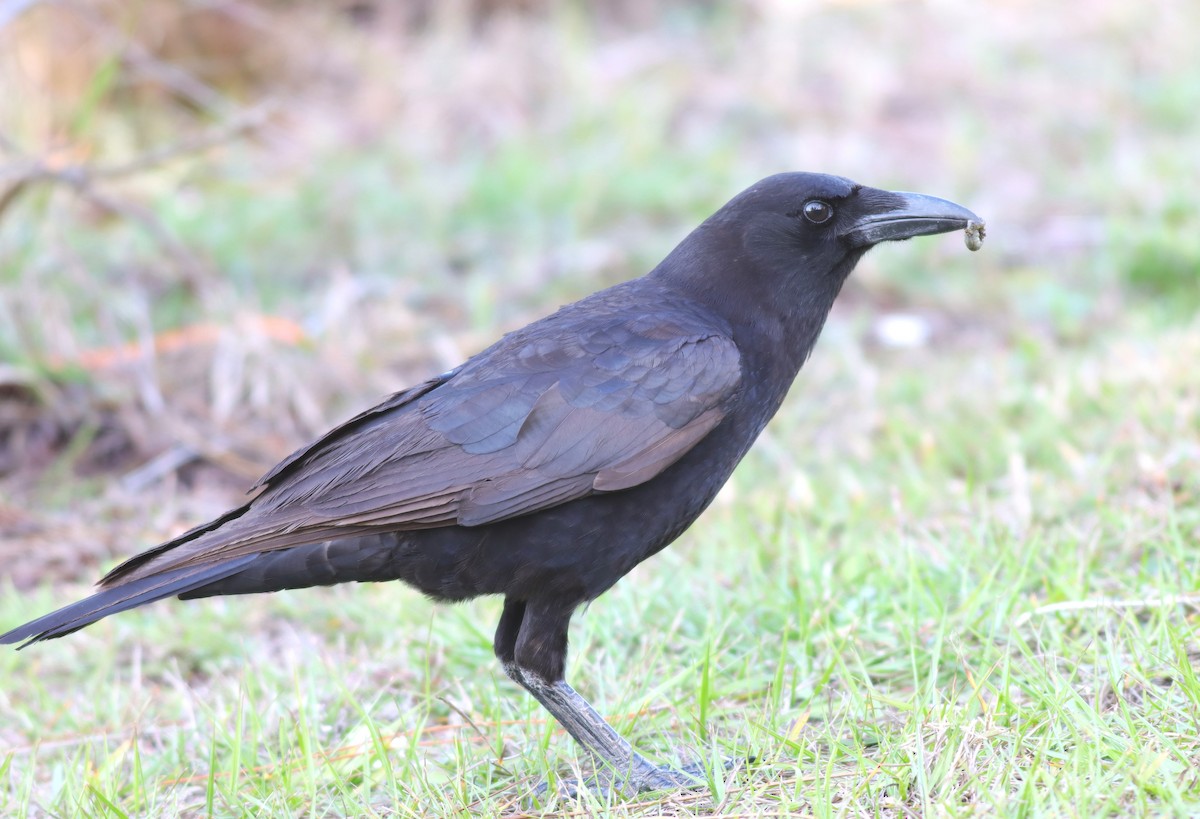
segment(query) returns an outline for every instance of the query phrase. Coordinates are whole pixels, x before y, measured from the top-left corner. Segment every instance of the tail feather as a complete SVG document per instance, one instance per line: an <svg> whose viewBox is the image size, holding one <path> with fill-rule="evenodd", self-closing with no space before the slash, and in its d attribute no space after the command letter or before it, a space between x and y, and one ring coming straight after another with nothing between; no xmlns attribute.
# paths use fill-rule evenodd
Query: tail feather
<svg viewBox="0 0 1200 819"><path fill-rule="evenodd" d="M111 615L167 597L179 595L225 578L238 572L255 559L258 555L247 555L225 562L200 566L188 566L141 578L117 586L102 589L89 597L18 627L0 636L0 645L22 642L21 649L33 643L63 636Z"/></svg>
<svg viewBox="0 0 1200 819"><path fill-rule="evenodd" d="M209 522L191 529L173 539L141 552L127 559L108 572L98 583L101 588L116 587L128 578L135 577L140 570L144 579L158 574L150 564L157 558L185 544L211 533L217 532L227 524L244 516L251 504L245 504Z"/></svg>
<svg viewBox="0 0 1200 819"><path fill-rule="evenodd" d="M394 533L380 533L303 545L259 554L254 561L237 572L180 594L180 599L191 599L216 595L251 594L352 582L385 581L403 578L405 537Z"/></svg>

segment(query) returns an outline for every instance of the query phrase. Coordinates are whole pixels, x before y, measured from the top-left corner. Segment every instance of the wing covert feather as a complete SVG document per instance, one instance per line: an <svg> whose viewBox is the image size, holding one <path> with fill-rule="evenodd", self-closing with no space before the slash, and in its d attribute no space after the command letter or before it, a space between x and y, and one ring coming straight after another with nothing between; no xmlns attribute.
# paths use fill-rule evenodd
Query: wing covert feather
<svg viewBox="0 0 1200 819"><path fill-rule="evenodd" d="M691 307L632 316L628 303L604 304L605 291L506 337L454 371L400 393L356 417L286 459L259 481L263 491L230 523L177 544L127 572L131 578L191 563L206 563L381 527L397 530L449 525L477 526L545 509L597 492L621 491L644 483L667 469L720 424L741 384L741 360L727 326Z"/></svg>

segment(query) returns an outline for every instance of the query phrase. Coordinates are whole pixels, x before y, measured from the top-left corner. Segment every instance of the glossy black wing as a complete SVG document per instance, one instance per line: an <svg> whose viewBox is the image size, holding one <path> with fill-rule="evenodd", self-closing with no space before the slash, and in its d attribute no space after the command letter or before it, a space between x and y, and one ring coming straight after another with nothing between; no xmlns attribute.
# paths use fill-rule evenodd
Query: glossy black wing
<svg viewBox="0 0 1200 819"><path fill-rule="evenodd" d="M205 563L383 528L398 530L454 525L476 526L542 510L595 492L618 491L650 480L685 454L723 419L741 380L740 357L727 329L695 308L660 306L634 314L619 292L605 291L510 335L454 371L399 394L337 428L277 466L261 480L262 494L219 526L161 546L155 559L115 570L105 582L121 581L192 563Z"/></svg>

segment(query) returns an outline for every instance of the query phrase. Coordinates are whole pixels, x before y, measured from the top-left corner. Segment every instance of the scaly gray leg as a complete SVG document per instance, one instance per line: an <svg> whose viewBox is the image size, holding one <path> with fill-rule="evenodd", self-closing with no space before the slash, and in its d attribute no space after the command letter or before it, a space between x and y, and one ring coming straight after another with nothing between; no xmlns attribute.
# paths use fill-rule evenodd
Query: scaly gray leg
<svg viewBox="0 0 1200 819"><path fill-rule="evenodd" d="M701 787L705 785L702 766L690 766L682 770L657 766L641 755L604 720L594 708L563 679L569 618L574 607L557 606L531 602L507 600L496 634L495 650L507 675L532 695L599 764L596 772L602 777L606 767L613 782L624 793L669 789ZM599 777L592 785L604 790L610 784ZM567 785L566 792L573 793L573 786Z"/></svg>
<svg viewBox="0 0 1200 819"><path fill-rule="evenodd" d="M512 663L506 663L503 668L508 676L528 691L566 730L577 742L595 758L611 769L615 784L625 793L672 789L701 787L706 784L699 766L680 770L654 764L639 753L604 720L585 699L563 680L548 682ZM597 782L602 788L606 783Z"/></svg>

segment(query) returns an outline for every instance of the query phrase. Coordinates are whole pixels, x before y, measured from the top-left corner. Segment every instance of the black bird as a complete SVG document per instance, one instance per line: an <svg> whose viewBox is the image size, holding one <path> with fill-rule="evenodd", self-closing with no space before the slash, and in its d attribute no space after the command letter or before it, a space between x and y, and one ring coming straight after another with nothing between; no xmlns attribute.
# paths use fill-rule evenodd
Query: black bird
<svg viewBox="0 0 1200 819"><path fill-rule="evenodd" d="M599 292L506 336L459 367L392 396L288 457L259 480L253 499L219 518L129 559L100 579L95 595L0 635L3 644L61 637L109 615L173 595L186 599L365 581L403 580L436 600L459 600L492 593L505 598L493 645L506 674L538 700L581 745L601 759L622 790L648 790L696 784L689 772L656 766L639 754L563 679L570 617L579 606L598 597L631 569L675 540L706 508L779 406L814 345L844 281L865 252L878 242L965 229L982 236L982 220L963 207L935 197L869 188L835 176L788 172L766 178L738 195L692 232L648 275Z"/></svg>

